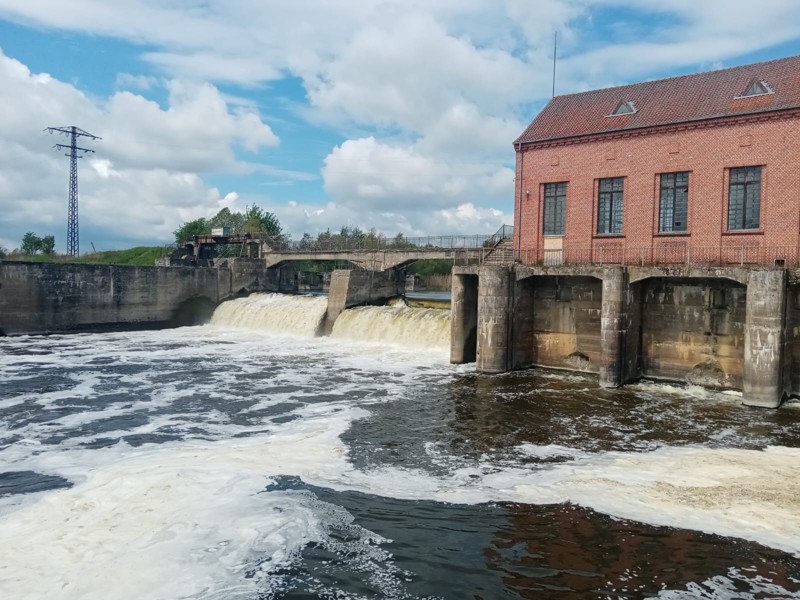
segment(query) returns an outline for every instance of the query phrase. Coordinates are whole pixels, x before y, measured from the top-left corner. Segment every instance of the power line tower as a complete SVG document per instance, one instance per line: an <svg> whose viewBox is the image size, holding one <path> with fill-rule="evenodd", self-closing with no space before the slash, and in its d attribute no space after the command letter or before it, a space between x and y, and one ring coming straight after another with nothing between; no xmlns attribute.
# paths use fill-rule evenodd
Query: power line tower
<svg viewBox="0 0 800 600"><path fill-rule="evenodd" d="M77 160L88 153L94 153L94 150L77 146L77 137L86 137L96 141L102 139L75 126L67 127L49 127L45 130L51 133L60 133L70 137L70 144L55 144L54 148L61 150L70 150L66 156L70 157L70 169L67 240L67 254L71 256L79 255L78 203L78 183ZM77 155L79 151L84 153L81 156Z"/></svg>

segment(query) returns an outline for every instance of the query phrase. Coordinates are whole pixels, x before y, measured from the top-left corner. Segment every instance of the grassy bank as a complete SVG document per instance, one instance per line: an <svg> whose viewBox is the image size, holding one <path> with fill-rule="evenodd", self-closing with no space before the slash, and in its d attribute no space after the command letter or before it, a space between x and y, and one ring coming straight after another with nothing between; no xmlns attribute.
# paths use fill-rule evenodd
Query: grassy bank
<svg viewBox="0 0 800 600"><path fill-rule="evenodd" d="M143 246L122 250L97 252L84 254L74 257L63 255L34 255L12 254L7 256L5 260L11 260L33 262L47 262L67 264L99 264L145 266L152 266L157 258L165 257L168 252L168 248L164 246L147 247Z"/></svg>

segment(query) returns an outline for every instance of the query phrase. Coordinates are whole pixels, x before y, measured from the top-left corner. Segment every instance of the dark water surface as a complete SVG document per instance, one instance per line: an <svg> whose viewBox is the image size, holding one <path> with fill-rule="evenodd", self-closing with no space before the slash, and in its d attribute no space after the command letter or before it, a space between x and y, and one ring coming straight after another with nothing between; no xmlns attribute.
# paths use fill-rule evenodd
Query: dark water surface
<svg viewBox="0 0 800 600"><path fill-rule="evenodd" d="M280 334L205 327L167 331L0 339L0 598L691 598L800 598L799 517L790 511L800 499L800 410L793 404L776 411L743 408L737 395L646 382L620 390L600 390L594 377L541 371L490 377L446 364L446 352L371 346L351 340L295 338ZM762 486L764 511L758 509L755 482Z"/></svg>

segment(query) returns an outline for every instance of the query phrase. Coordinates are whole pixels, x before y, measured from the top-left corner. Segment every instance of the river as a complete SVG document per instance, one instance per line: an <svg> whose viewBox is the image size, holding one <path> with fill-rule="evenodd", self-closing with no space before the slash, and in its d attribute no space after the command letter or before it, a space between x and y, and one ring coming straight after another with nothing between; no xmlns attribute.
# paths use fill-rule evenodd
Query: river
<svg viewBox="0 0 800 600"><path fill-rule="evenodd" d="M741 395L649 381L612 391L598 388L597 377L538 370L494 376L475 375L473 365L449 365L447 312L393 307L346 310L329 338L315 337L326 299L264 295L222 304L210 325L159 331L0 338L0 599L319 599L762 598L800 598L800 403L793 400L777 411L741 407Z"/></svg>

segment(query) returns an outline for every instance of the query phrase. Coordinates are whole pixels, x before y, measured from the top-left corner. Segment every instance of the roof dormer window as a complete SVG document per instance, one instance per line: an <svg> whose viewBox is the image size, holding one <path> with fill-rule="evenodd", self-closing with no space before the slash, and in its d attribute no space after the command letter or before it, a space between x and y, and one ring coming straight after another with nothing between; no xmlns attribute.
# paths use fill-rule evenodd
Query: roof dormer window
<svg viewBox="0 0 800 600"><path fill-rule="evenodd" d="M635 105L632 101L620 101L616 108L614 110L609 116L619 116L632 114L637 112Z"/></svg>
<svg viewBox="0 0 800 600"><path fill-rule="evenodd" d="M735 98L742 98L765 95L774 93L771 87L764 80L755 80L750 83L742 94Z"/></svg>

